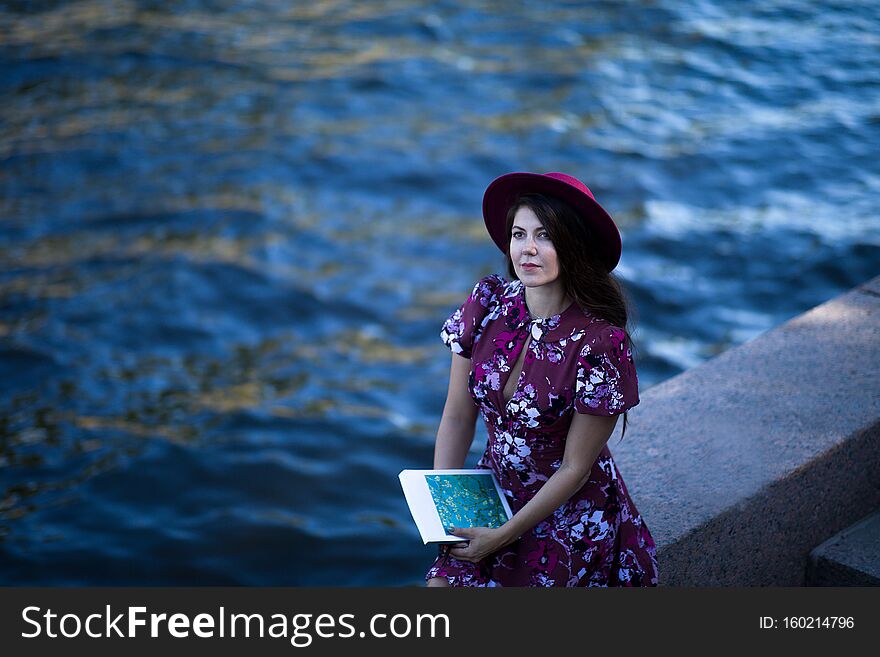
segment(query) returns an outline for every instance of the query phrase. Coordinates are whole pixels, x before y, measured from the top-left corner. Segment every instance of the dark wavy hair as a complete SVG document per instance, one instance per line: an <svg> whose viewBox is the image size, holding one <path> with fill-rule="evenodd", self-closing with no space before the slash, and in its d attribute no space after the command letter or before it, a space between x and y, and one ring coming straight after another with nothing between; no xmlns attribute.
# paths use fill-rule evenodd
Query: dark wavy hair
<svg viewBox="0 0 880 657"><path fill-rule="evenodd" d="M522 194L515 199L508 210L506 220L506 232L509 246L514 217L518 210L525 206L533 211L549 235L557 254L564 291L582 308L624 330L635 354L635 345L627 328L631 308L621 282L604 268L589 227L567 203L554 197L537 194ZM507 271L512 279L518 279L507 247ZM622 441L627 427L627 413L623 413L624 419L620 441Z"/></svg>

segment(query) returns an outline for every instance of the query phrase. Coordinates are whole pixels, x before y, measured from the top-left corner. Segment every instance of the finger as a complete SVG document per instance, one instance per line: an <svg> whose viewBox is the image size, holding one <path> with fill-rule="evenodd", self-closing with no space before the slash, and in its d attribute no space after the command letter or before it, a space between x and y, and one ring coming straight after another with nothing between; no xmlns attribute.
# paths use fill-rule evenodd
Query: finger
<svg viewBox="0 0 880 657"><path fill-rule="evenodd" d="M467 561L472 561L468 551L465 548L456 547L450 550L449 554L455 558Z"/></svg>

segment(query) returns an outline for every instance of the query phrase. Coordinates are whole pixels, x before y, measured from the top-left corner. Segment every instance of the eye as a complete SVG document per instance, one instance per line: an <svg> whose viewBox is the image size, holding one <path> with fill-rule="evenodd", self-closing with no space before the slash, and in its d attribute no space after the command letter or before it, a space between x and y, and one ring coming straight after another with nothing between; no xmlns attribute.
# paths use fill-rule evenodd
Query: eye
<svg viewBox="0 0 880 657"><path fill-rule="evenodd" d="M515 229L512 233L512 237L519 239L523 235L522 231L516 230Z"/></svg>

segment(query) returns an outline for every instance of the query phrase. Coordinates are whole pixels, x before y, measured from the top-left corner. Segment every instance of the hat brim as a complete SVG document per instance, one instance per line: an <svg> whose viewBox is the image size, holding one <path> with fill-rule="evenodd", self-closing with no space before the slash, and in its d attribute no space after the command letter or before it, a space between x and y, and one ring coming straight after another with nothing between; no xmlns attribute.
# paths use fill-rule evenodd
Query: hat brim
<svg viewBox="0 0 880 657"><path fill-rule="evenodd" d="M570 205L581 218L587 221L594 236L600 243L598 251L609 273L618 265L622 247L620 233L609 213L597 202L588 195L575 187L553 177L527 172L514 172L499 177L488 186L483 196L483 216L488 231L492 239L501 251L507 255L509 247L506 231L506 219L508 210L517 196L524 193L538 193L558 198Z"/></svg>

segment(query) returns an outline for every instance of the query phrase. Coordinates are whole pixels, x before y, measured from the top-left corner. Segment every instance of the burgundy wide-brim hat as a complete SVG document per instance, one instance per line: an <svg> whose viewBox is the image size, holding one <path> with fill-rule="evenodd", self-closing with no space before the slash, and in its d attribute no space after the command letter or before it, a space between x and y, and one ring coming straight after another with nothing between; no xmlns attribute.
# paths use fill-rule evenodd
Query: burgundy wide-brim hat
<svg viewBox="0 0 880 657"><path fill-rule="evenodd" d="M551 172L543 174L524 172L513 172L498 177L487 187L483 199L483 215L488 232L500 250L507 255L509 246L509 238L506 232L506 219L508 210L517 196L524 193L537 193L558 198L570 205L582 220L586 222L594 238L600 242L598 250L609 273L616 267L620 259L622 247L620 234L611 216L595 199L588 187L578 179L560 172Z"/></svg>

